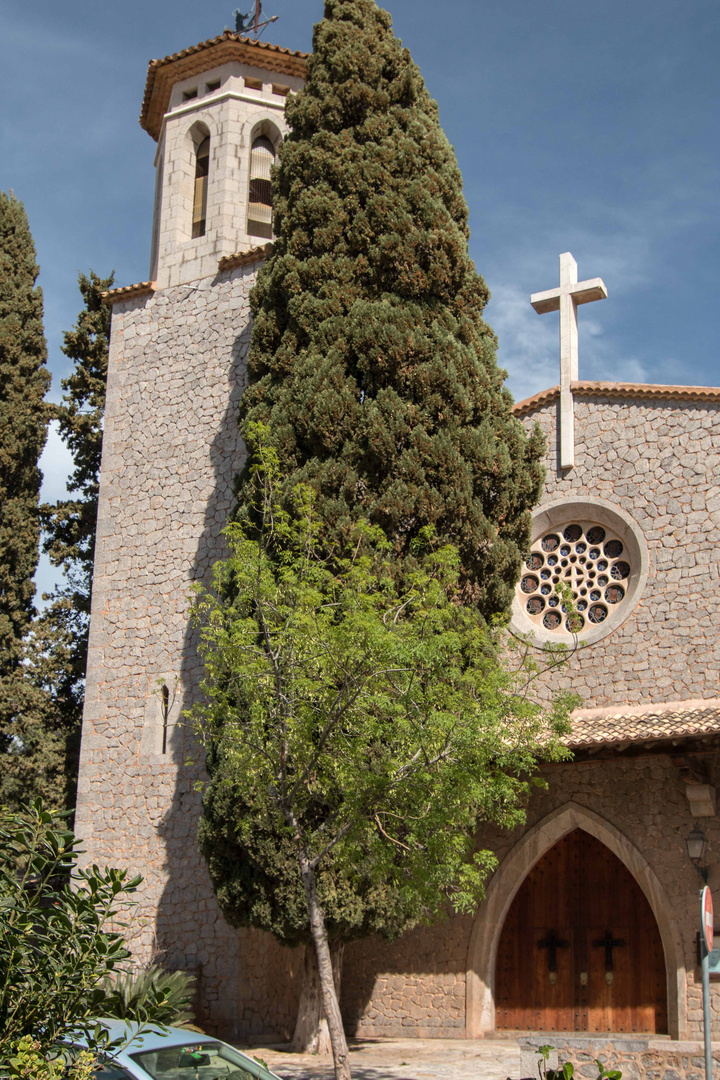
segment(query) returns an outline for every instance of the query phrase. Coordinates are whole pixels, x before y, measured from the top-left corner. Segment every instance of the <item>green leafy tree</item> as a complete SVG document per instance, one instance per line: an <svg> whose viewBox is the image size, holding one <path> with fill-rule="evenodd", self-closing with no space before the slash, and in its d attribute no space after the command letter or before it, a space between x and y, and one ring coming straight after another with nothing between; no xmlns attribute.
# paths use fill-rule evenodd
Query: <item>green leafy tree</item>
<svg viewBox="0 0 720 1080"><path fill-rule="evenodd" d="M258 929L271 933L283 946L305 946L303 978L294 1034L291 1045L294 1052L329 1053L331 1049L323 1006L316 959L308 921L306 899L297 870L297 853L291 836L254 812L256 807L241 784L236 783L233 759L226 756L220 746L208 745L207 766L213 782L206 791L199 831L200 850L205 858L221 911L231 925ZM395 887L393 882L378 880L367 852L349 867L331 851L317 871L318 890L325 918L336 988L340 985L345 944L376 934L390 941L420 921L424 913L420 898L410 891ZM326 808L319 804L318 813L322 815Z"/></svg>
<svg viewBox="0 0 720 1080"><path fill-rule="evenodd" d="M427 524L460 551L463 594L489 619L507 610L529 540L529 510L540 494L542 439L538 431L530 440L511 410L512 401L495 358L496 338L481 316L490 294L468 255L468 213L457 163L417 67L392 32L390 17L371 0L326 0L324 18L316 27L305 89L288 100L286 114L290 128L273 181L275 245L252 293L254 323L249 358L249 384L241 403L242 422L265 422L272 431L285 475L284 504L289 507L296 483L309 483L317 493L325 551L342 551L360 516L381 527L399 557L411 557L413 542ZM240 488L240 514L249 512L247 478Z"/></svg>
<svg viewBox="0 0 720 1080"><path fill-rule="evenodd" d="M206 667L205 704L196 708L198 728L221 767L213 774L205 802L217 788L241 789L247 812L232 828L270 833L292 846L314 948L338 1080L349 1077L347 1049L338 1005L319 877L331 857L408 897L425 919L435 918L448 902L462 913L474 910L483 893L483 879L495 860L490 851L474 850L477 822L490 821L511 828L523 821L523 803L540 756L553 759L562 753L558 740L572 702L566 696L546 710L531 699L531 678L523 668L510 671L478 608L458 601L461 588L460 558L452 545L435 545L430 528L414 542L415 569L399 588L391 547L380 528L360 521L348 538L350 555L322 558L322 521L315 512L311 488L298 488L292 513L285 512L275 495L282 476L277 452L252 428L256 501L252 522L231 524L226 531L232 555L215 566L213 592L200 592L195 606Z"/></svg>
<svg viewBox="0 0 720 1080"><path fill-rule="evenodd" d="M34 577L39 555L39 523L38 506L41 477L38 462L46 441L49 410L43 399L51 381L46 366L47 353L42 321L42 291L35 285L39 270L25 209L13 193L0 192L0 762L0 795L2 799L7 761L18 750L18 721L25 698L23 663L24 641L33 617Z"/></svg>
<svg viewBox="0 0 720 1080"><path fill-rule="evenodd" d="M85 1034L91 1049L111 1049L107 1029L97 1027L95 1019L107 1005L108 990L103 980L130 957L119 932L120 921L142 879L129 877L127 871L105 868L77 869L80 841L37 801L21 814L0 807L0 1072L9 1067L22 1076L21 1065L31 1067L28 1057L56 1058L70 1032ZM136 1005L134 1019L142 1024L159 1021L167 1004L168 988L150 989Z"/></svg>
<svg viewBox="0 0 720 1080"><path fill-rule="evenodd" d="M74 808L84 692L94 556L111 313L101 296L114 283L114 274L102 279L91 270L89 275L79 274L79 288L85 304L72 330L64 334L63 353L75 363L73 373L62 381L63 401L53 409L61 437L72 452L74 468L68 481L69 498L41 507L45 550L54 566L62 567L64 579L49 598L50 603L36 621L26 666L27 677L35 689L36 708L27 714L27 723L37 735L35 752L31 754L32 738L26 740L28 752L24 770L25 794L38 793L58 807ZM53 766L51 775L41 767L42 750ZM28 789L33 761L35 765L35 789Z"/></svg>

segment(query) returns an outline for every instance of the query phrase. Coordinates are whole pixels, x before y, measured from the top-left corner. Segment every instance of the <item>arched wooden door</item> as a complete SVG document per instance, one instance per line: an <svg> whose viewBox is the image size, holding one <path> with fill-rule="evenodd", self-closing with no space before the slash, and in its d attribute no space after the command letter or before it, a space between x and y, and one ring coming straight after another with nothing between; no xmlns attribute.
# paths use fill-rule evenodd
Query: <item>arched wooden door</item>
<svg viewBox="0 0 720 1080"><path fill-rule="evenodd" d="M552 847L529 873L512 904L500 937L496 970L496 1028L547 1031L667 1032L667 1001L664 956L657 924L647 899L629 871L609 849L593 836L577 828Z"/></svg>

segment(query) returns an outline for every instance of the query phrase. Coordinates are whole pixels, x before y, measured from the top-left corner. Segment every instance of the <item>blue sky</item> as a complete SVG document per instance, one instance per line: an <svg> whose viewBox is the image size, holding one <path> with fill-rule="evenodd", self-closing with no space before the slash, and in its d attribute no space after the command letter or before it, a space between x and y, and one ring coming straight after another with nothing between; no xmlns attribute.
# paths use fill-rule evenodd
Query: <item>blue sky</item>
<svg viewBox="0 0 720 1080"><path fill-rule="evenodd" d="M602 276L609 300L580 309L580 378L720 385L717 305L720 292L720 171L719 90L720 6L716 0L608 0L602 5L567 0L389 0L395 31L410 50L440 108L441 121L458 155L471 215L471 254L494 295L486 316L500 337L500 358L517 399L557 382L558 351L557 315L535 315L528 295L557 284L559 253L568 250L577 258L580 278ZM148 61L212 37L232 22L233 0L94 0L3 0L0 4L0 61L4 90L0 127L0 190L12 188L27 208L40 262L54 398L68 365L59 350L63 330L70 328L80 308L77 272L115 270L119 285L144 280L148 274L155 144L137 124ZM322 16L322 0L266 0L267 12L280 15L268 39L291 48L310 50L313 23ZM53 433L43 460L46 498L62 497L67 458Z"/></svg>

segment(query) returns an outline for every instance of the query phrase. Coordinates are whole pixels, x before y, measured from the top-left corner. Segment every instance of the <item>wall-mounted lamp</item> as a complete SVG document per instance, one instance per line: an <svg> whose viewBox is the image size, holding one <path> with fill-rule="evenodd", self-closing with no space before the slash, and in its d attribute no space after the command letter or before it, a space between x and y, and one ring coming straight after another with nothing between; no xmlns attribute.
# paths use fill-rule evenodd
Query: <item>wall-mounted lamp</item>
<svg viewBox="0 0 720 1080"><path fill-rule="evenodd" d="M708 876L708 867L700 865L706 848L706 837L699 827L696 825L686 839L686 845L689 857L695 866L703 881L707 884Z"/></svg>

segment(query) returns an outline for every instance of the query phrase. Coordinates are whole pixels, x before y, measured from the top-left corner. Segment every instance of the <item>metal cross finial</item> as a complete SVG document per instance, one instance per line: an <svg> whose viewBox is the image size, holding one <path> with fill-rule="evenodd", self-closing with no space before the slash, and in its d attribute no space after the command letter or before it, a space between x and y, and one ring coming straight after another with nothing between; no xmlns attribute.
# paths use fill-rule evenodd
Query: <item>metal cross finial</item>
<svg viewBox="0 0 720 1080"><path fill-rule="evenodd" d="M560 254L560 287L531 295L531 303L536 312L541 313L560 310L560 363L561 369L560 430L560 469L572 468L574 464L574 431L571 383L578 380L578 338L577 305L607 298L607 290L601 278L594 278L579 283L577 279L577 264L572 255L568 252Z"/></svg>

